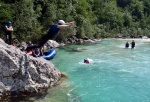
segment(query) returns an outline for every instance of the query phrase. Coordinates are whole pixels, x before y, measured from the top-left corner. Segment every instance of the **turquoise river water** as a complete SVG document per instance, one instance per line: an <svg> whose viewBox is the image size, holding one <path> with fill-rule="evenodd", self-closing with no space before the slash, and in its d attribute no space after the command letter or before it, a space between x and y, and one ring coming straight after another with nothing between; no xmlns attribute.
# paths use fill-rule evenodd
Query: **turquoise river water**
<svg viewBox="0 0 150 102"><path fill-rule="evenodd" d="M51 60L59 70L67 74L68 78L63 81L60 85L49 90L48 94L37 99L33 99L37 102L150 102L150 42L140 39L135 40L136 45L134 50L130 48L126 49L124 48L125 44L128 40L130 43L133 39L126 39L122 40L116 39L103 39L101 43L86 45L70 45L63 48L57 50L57 54L54 59ZM85 58L89 58L93 60L93 63L89 64L84 64L83 62ZM82 51L75 51L75 49L82 49Z"/></svg>

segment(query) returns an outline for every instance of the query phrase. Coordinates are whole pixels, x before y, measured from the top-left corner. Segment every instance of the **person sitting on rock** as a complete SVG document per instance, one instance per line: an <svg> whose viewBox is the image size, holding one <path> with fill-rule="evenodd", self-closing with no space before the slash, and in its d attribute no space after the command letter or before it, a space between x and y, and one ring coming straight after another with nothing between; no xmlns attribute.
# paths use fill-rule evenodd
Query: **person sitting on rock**
<svg viewBox="0 0 150 102"><path fill-rule="evenodd" d="M29 50L26 49L27 54L32 55L32 52L34 51L31 51L35 49L34 48L32 49L27 49ZM27 47L31 47L35 45L30 41L29 41L27 45Z"/></svg>
<svg viewBox="0 0 150 102"><path fill-rule="evenodd" d="M28 43L28 47L33 46L34 45L30 40Z"/></svg>
<svg viewBox="0 0 150 102"><path fill-rule="evenodd" d="M44 47L40 48L40 56L43 56L44 54L44 48L42 48Z"/></svg>
<svg viewBox="0 0 150 102"><path fill-rule="evenodd" d="M39 57L40 56L40 52L38 48L36 48L32 50L32 55L35 57Z"/></svg>

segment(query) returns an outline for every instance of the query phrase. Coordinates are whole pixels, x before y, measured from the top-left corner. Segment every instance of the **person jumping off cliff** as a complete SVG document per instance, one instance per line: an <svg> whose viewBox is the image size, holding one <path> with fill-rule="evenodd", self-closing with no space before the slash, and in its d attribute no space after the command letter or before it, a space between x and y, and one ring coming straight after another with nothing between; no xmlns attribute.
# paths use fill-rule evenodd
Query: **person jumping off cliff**
<svg viewBox="0 0 150 102"><path fill-rule="evenodd" d="M32 46L28 46L26 50L27 50L35 48L39 48L43 47L46 42L50 39L54 38L58 33L61 28L71 27L74 26L74 21L66 23L65 22L64 20L59 20L58 23L51 26L46 35L43 35L39 44L37 45Z"/></svg>

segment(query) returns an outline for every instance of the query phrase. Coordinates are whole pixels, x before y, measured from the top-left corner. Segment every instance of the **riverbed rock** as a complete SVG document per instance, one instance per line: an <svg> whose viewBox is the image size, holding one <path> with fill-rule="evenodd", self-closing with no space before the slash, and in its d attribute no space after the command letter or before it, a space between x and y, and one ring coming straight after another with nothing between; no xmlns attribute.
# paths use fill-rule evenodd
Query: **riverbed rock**
<svg viewBox="0 0 150 102"><path fill-rule="evenodd" d="M101 39L87 39L89 40L84 40L84 44L85 43L91 44L101 42Z"/></svg>
<svg viewBox="0 0 150 102"><path fill-rule="evenodd" d="M142 39L148 39L148 37L147 36L143 36Z"/></svg>
<svg viewBox="0 0 150 102"><path fill-rule="evenodd" d="M45 49L56 48L60 47L60 44L53 40L48 40L46 44L44 46Z"/></svg>
<svg viewBox="0 0 150 102"><path fill-rule="evenodd" d="M12 46L0 41L0 98L8 95L13 96L20 95L24 93L37 93L41 92L42 89L46 90L51 87L52 87L58 83L61 77L61 72L56 68L55 68L54 64L49 61L46 60L41 58L36 58L26 54L25 52L20 51L20 49L14 46Z"/></svg>
<svg viewBox="0 0 150 102"><path fill-rule="evenodd" d="M84 42L84 40L83 39L79 39L78 42L79 44L83 44Z"/></svg>
<svg viewBox="0 0 150 102"><path fill-rule="evenodd" d="M71 44L75 43L80 44L90 44L97 43L103 41L100 39L90 39L86 37L85 37L81 39L76 38L76 37L73 36L66 41L64 42L67 44Z"/></svg>

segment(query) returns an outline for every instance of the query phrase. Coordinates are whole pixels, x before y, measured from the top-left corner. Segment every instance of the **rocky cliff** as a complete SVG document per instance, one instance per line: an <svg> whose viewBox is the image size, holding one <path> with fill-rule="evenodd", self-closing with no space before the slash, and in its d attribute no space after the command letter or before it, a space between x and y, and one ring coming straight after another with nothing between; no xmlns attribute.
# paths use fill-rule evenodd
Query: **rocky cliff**
<svg viewBox="0 0 150 102"><path fill-rule="evenodd" d="M14 46L8 45L1 40L0 41L0 98L2 98L4 96L15 96L27 93L38 93L42 91L42 90L46 90L50 87L52 87L58 83L61 77L61 72L57 69L55 67L51 62L41 58L35 58L26 54L19 49Z"/></svg>

